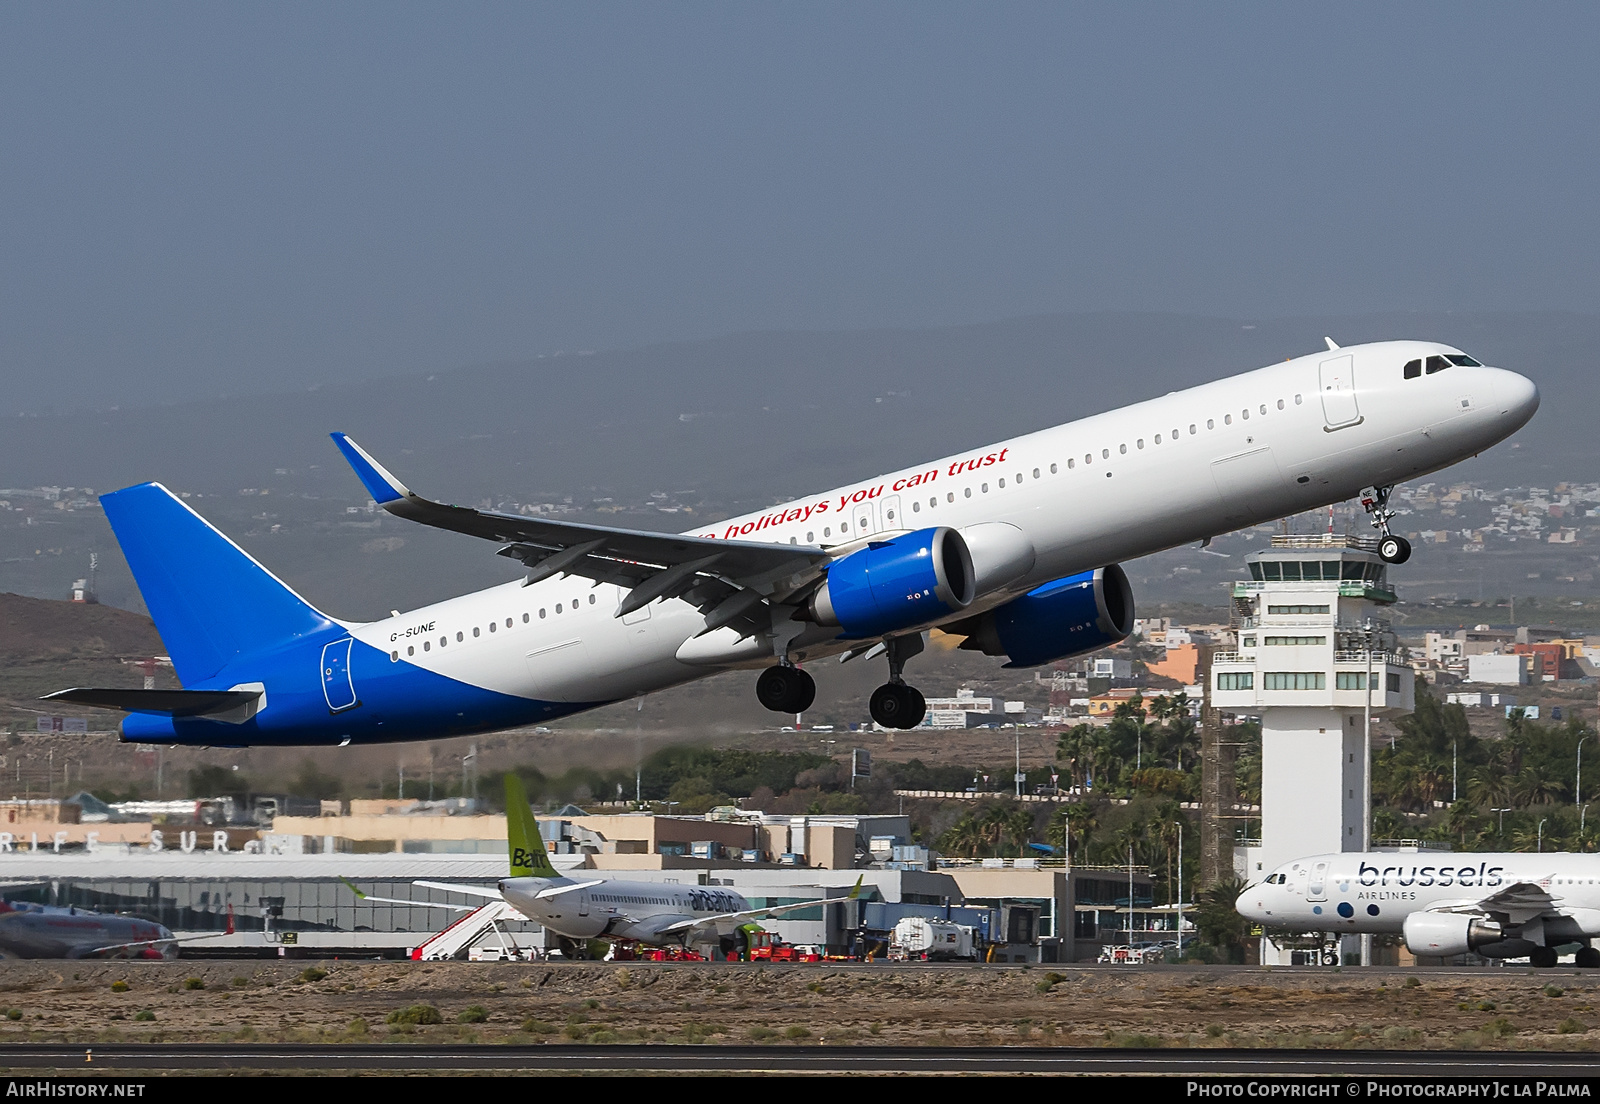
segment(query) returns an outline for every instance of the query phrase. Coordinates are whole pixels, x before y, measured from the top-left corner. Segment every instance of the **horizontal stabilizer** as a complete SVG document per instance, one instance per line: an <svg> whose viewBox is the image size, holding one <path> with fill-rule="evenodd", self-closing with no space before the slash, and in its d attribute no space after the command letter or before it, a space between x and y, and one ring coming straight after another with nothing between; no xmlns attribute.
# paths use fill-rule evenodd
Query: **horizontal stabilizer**
<svg viewBox="0 0 1600 1104"><path fill-rule="evenodd" d="M39 700L70 702L74 704L132 712L182 717L221 714L246 707L261 697L260 690L192 690L93 688L71 688L47 695Z"/></svg>

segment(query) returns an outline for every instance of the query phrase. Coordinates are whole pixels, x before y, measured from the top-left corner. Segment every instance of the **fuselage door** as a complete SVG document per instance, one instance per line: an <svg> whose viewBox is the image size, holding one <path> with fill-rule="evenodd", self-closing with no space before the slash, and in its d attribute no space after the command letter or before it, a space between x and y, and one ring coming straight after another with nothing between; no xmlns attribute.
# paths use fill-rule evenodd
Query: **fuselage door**
<svg viewBox="0 0 1600 1104"><path fill-rule="evenodd" d="M350 659L353 640L347 637L324 646L321 657L322 682L325 698L330 712L337 713L355 706L359 703L353 686L353 678L350 667Z"/></svg>
<svg viewBox="0 0 1600 1104"><path fill-rule="evenodd" d="M898 495L890 495L881 499L879 507L880 519L879 530L890 531L908 527L900 516L900 500Z"/></svg>
<svg viewBox="0 0 1600 1104"><path fill-rule="evenodd" d="M1355 424L1361 420L1356 398L1354 380L1354 358L1351 354L1320 362L1319 378L1326 428L1333 429Z"/></svg>
<svg viewBox="0 0 1600 1104"><path fill-rule="evenodd" d="M874 503L869 499L856 505L854 509L854 519L857 537L862 536L876 531Z"/></svg>
<svg viewBox="0 0 1600 1104"><path fill-rule="evenodd" d="M1326 899L1326 885L1328 866L1328 862L1318 862L1313 865L1307 885L1306 897L1308 901L1320 901Z"/></svg>

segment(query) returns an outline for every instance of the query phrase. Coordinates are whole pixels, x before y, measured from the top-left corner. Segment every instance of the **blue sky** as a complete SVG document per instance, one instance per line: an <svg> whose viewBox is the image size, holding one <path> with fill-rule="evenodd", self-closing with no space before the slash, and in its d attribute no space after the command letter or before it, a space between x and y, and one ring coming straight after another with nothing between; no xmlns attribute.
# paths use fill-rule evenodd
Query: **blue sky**
<svg viewBox="0 0 1600 1104"><path fill-rule="evenodd" d="M1062 311L1171 311L1245 318L1376 311L1501 309L1594 311L1600 284L1597 123L1600 8L1592 5L1388 4L164 4L16 3L0 11L0 414L168 401L752 330L921 326Z"/></svg>

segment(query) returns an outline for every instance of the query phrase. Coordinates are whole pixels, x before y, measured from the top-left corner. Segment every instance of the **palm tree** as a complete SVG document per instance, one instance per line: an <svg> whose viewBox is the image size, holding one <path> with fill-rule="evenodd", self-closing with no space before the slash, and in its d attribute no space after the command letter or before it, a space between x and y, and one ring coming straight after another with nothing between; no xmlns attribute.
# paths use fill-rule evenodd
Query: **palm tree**
<svg viewBox="0 0 1600 1104"><path fill-rule="evenodd" d="M938 838L937 847L946 854L957 854L964 853L970 858L975 858L985 840L982 828L973 815L969 813L964 815Z"/></svg>
<svg viewBox="0 0 1600 1104"><path fill-rule="evenodd" d="M1164 802L1158 810L1156 825L1156 838L1165 851L1166 869L1167 905L1173 904L1175 891L1173 876L1174 856L1182 837L1182 829L1185 822L1177 802Z"/></svg>
<svg viewBox="0 0 1600 1104"><path fill-rule="evenodd" d="M1251 924L1237 912L1236 902L1248 884L1244 879L1235 877L1221 881L1201 893L1195 920L1196 928L1203 939L1220 950L1232 961L1242 962L1244 947L1250 935Z"/></svg>

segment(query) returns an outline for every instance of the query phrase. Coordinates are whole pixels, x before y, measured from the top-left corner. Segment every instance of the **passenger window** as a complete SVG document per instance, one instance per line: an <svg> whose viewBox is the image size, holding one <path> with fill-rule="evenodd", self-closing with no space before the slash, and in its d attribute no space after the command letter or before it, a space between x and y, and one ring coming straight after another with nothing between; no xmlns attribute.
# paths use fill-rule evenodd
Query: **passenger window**
<svg viewBox="0 0 1600 1104"><path fill-rule="evenodd" d="M1214 429L1215 424L1214 419L1208 419L1206 423L1208 430Z"/></svg>
<svg viewBox="0 0 1600 1104"><path fill-rule="evenodd" d="M495 622L491 622L488 627L490 632L493 633L497 630L497 626Z"/></svg>
<svg viewBox="0 0 1600 1104"><path fill-rule="evenodd" d="M1086 465L1092 464L1092 454L1086 454L1085 459Z"/></svg>
<svg viewBox="0 0 1600 1104"><path fill-rule="evenodd" d="M932 496L929 501L930 509L936 507L937 501L937 496Z"/></svg>
<svg viewBox="0 0 1600 1104"><path fill-rule="evenodd" d="M1281 410L1285 410L1285 404L1284 400L1280 399L1276 402L1277 409Z"/></svg>
<svg viewBox="0 0 1600 1104"><path fill-rule="evenodd" d="M414 646L408 646L407 651L407 656L414 656L415 651Z"/></svg>
<svg viewBox="0 0 1600 1104"><path fill-rule="evenodd" d="M473 636L476 638L480 636L480 629L475 626L473 630ZM542 617L542 610L541 615Z"/></svg>
<svg viewBox="0 0 1600 1104"><path fill-rule="evenodd" d="M1421 359L1415 359L1406 363L1403 370L1403 377L1407 379L1419 378L1422 373L1422 363Z"/></svg>
<svg viewBox="0 0 1600 1104"><path fill-rule="evenodd" d="M547 616L547 612L545 608L540 608L539 613L539 617L544 620ZM474 633L476 637L477 631L475 628Z"/></svg>
<svg viewBox="0 0 1600 1104"><path fill-rule="evenodd" d="M1158 445L1161 443L1162 435L1157 433L1154 438L1154 444Z"/></svg>
<svg viewBox="0 0 1600 1104"><path fill-rule="evenodd" d="M391 652L391 662L397 662L399 658L399 653L397 650Z"/></svg>
<svg viewBox="0 0 1600 1104"><path fill-rule="evenodd" d="M563 607L561 603L557 603L554 608L557 615L561 614L563 610ZM491 624L491 631L493 631L493 627Z"/></svg>
<svg viewBox="0 0 1600 1104"><path fill-rule="evenodd" d="M814 543L814 531L808 531L806 535L807 537L808 544Z"/></svg>
<svg viewBox="0 0 1600 1104"><path fill-rule="evenodd" d="M920 512L920 502L914 500L912 503L913 512Z"/></svg>
<svg viewBox="0 0 1600 1104"><path fill-rule="evenodd" d="M954 492L947 492L947 503L953 503L955 496Z"/></svg>
<svg viewBox="0 0 1600 1104"><path fill-rule="evenodd" d="M1125 443L1119 445L1119 454L1126 454L1127 450L1127 447Z"/></svg>
<svg viewBox="0 0 1600 1104"><path fill-rule="evenodd" d="M1069 469L1075 468L1075 461L1069 458L1067 464ZM1052 469L1053 474L1055 469L1053 464Z"/></svg>
<svg viewBox="0 0 1600 1104"><path fill-rule="evenodd" d="M825 527L824 532L824 537L831 537L831 527Z"/></svg>
<svg viewBox="0 0 1600 1104"><path fill-rule="evenodd" d="M424 640L423 644L423 648L425 652L431 650L430 642Z"/></svg>
<svg viewBox="0 0 1600 1104"><path fill-rule="evenodd" d="M1136 447L1141 450L1145 447L1143 439L1136 439Z"/></svg>
<svg viewBox="0 0 1600 1104"><path fill-rule="evenodd" d="M981 492L986 494L989 490L989 486L987 482L980 485Z"/></svg>
<svg viewBox="0 0 1600 1104"><path fill-rule="evenodd" d="M458 642L462 642L464 639L464 633L459 631L456 634L456 638Z"/></svg>
<svg viewBox="0 0 1600 1104"><path fill-rule="evenodd" d="M1301 405L1303 401L1303 398L1301 394L1296 394L1294 400L1296 405Z"/></svg>
<svg viewBox="0 0 1600 1104"><path fill-rule="evenodd" d="M968 487L964 489L964 496L968 498L972 497L972 488Z"/></svg>
<svg viewBox="0 0 1600 1104"><path fill-rule="evenodd" d="M1189 427L1189 431L1190 435L1195 435L1197 432L1197 428L1196 424L1191 423Z"/></svg>
<svg viewBox="0 0 1600 1104"><path fill-rule="evenodd" d="M1110 450L1107 448L1102 448L1102 457L1105 459L1109 459L1110 454Z"/></svg>
<svg viewBox="0 0 1600 1104"><path fill-rule="evenodd" d="M841 533L849 532L849 526L847 522L841 522Z"/></svg>
<svg viewBox="0 0 1600 1104"><path fill-rule="evenodd" d="M1247 421L1249 417L1249 412L1247 408L1242 410L1242 418Z"/></svg>
<svg viewBox="0 0 1600 1104"><path fill-rule="evenodd" d="M1005 488L1005 480L1002 476L998 481L998 488ZM984 484L985 492L987 489L987 484Z"/></svg>
<svg viewBox="0 0 1600 1104"><path fill-rule="evenodd" d="M1442 356L1431 356L1426 359L1425 366L1425 370L1427 374L1433 374L1446 369L1451 366L1449 361Z"/></svg>
<svg viewBox="0 0 1600 1104"><path fill-rule="evenodd" d="M448 636L441 636L440 643L441 648L447 647L448 640Z"/></svg>
<svg viewBox="0 0 1600 1104"><path fill-rule="evenodd" d="M798 541L798 537L791 537L790 540L791 545L797 545Z"/></svg>
<svg viewBox="0 0 1600 1104"><path fill-rule="evenodd" d="M1259 414L1266 415L1268 411L1268 408L1266 404L1261 404L1259 410Z"/></svg>
<svg viewBox="0 0 1600 1104"><path fill-rule="evenodd" d="M1032 470L1032 475L1037 481L1041 476L1040 469L1036 468Z"/></svg>
<svg viewBox="0 0 1600 1104"><path fill-rule="evenodd" d="M591 593L588 598L588 603L592 605L596 603L596 598L594 594ZM509 628L510 623L509 618L507 623Z"/></svg>
<svg viewBox="0 0 1600 1104"><path fill-rule="evenodd" d="M1226 424L1231 424L1231 414L1229 415L1225 415L1224 422Z"/></svg>

